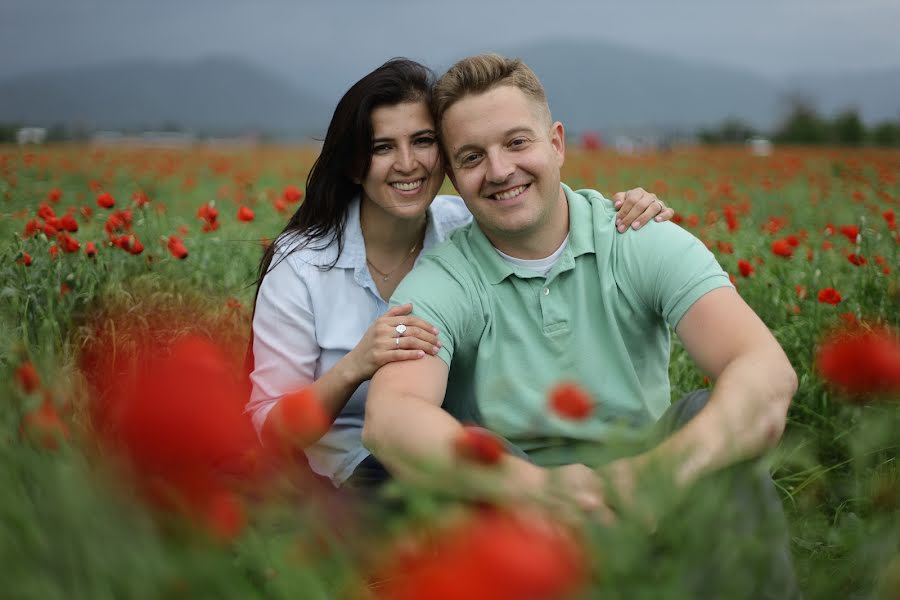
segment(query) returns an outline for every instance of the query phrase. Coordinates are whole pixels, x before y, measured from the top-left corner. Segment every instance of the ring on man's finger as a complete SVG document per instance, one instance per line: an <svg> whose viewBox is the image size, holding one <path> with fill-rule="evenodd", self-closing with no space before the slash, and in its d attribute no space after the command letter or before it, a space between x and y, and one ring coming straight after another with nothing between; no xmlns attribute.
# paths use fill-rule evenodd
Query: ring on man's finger
<svg viewBox="0 0 900 600"><path fill-rule="evenodd" d="M398 335L398 337L403 336L407 329L405 325L401 323L396 326L395 329Z"/></svg>

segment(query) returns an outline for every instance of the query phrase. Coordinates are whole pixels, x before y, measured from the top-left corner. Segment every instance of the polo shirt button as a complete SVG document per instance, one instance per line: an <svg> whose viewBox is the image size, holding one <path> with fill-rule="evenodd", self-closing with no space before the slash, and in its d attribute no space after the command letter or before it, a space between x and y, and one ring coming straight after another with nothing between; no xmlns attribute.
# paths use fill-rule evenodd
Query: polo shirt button
<svg viewBox="0 0 900 600"><path fill-rule="evenodd" d="M544 296L549 295L550 291L549 287L545 287L543 290Z"/></svg>

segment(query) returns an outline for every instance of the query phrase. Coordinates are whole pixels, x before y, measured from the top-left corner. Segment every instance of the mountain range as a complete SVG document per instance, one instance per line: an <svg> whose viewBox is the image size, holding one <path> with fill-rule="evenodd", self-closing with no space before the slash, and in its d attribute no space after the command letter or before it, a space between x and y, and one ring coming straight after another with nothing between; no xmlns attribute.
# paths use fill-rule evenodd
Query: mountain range
<svg viewBox="0 0 900 600"><path fill-rule="evenodd" d="M900 117L900 67L847 73L803 73L778 81L751 72L707 62L690 61L597 41L559 39L499 50L505 55L522 57L544 82L553 114L572 132L594 129L607 132L643 130L662 131L688 131L715 124L728 117L737 117L761 129L772 128L788 109L788 97L807 97L825 115L854 106L867 123ZM47 126L59 123L95 129L152 129L173 124L202 133L221 134L255 131L290 138L322 136L342 89L298 72L290 80L244 60L230 57L216 57L197 61L129 60L95 66L52 70L21 75L0 82L0 122ZM351 81L360 74L336 74L335 80Z"/></svg>

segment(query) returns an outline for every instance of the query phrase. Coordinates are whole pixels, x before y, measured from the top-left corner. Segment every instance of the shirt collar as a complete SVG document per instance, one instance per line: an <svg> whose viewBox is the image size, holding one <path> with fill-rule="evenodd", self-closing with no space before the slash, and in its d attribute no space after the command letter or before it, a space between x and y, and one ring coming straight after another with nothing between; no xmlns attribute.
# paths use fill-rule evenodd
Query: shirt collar
<svg viewBox="0 0 900 600"><path fill-rule="evenodd" d="M361 228L360 214L361 198L357 194L350 203L343 233L343 249L334 266L340 268L354 269L358 274L362 272L368 273L366 258L365 244ZM441 223L436 219L432 205L427 210L426 228L422 253L439 244L454 227L454 223Z"/></svg>
<svg viewBox="0 0 900 600"><path fill-rule="evenodd" d="M552 278L557 273L574 268L574 259L583 254L596 252L593 233L593 218L590 200L586 196L596 196L602 199L600 194L591 190L574 191L565 184L560 184L566 196L569 213L569 241L558 262L548 275ZM470 230L469 237L472 248L490 283L496 285L511 275L523 278L543 277L540 274L516 267L500 256L478 225L474 223Z"/></svg>

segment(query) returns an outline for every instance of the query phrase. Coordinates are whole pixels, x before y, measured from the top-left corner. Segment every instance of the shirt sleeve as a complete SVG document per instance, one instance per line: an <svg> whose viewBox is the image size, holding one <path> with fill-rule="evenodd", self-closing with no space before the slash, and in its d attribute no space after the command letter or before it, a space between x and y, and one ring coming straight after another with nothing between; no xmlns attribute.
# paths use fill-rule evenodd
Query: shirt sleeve
<svg viewBox="0 0 900 600"><path fill-rule="evenodd" d="M482 313L477 311L476 307L481 305L475 299L469 278L438 257L424 256L415 267L403 280L395 291L390 302L391 306L412 303L414 315L428 322L439 330L439 340L443 343L438 355L449 367L455 350L464 343L469 332L473 330Z"/></svg>
<svg viewBox="0 0 900 600"><path fill-rule="evenodd" d="M645 227L615 238L620 248L616 258L618 272L622 280L627 281L632 292L647 309L661 315L673 330L692 305L708 292L721 287L733 287L727 274L721 267L714 256L699 239L677 225L670 222L658 223L651 221Z"/></svg>
<svg viewBox="0 0 900 600"><path fill-rule="evenodd" d="M250 376L252 387L250 399L246 409L250 414L256 430L260 434L268 413L282 396L312 383L320 353L320 348L316 339L314 318L306 273L302 265L292 262L290 257L276 256L276 264L265 276L259 288L252 325L253 339L254 368Z"/></svg>

